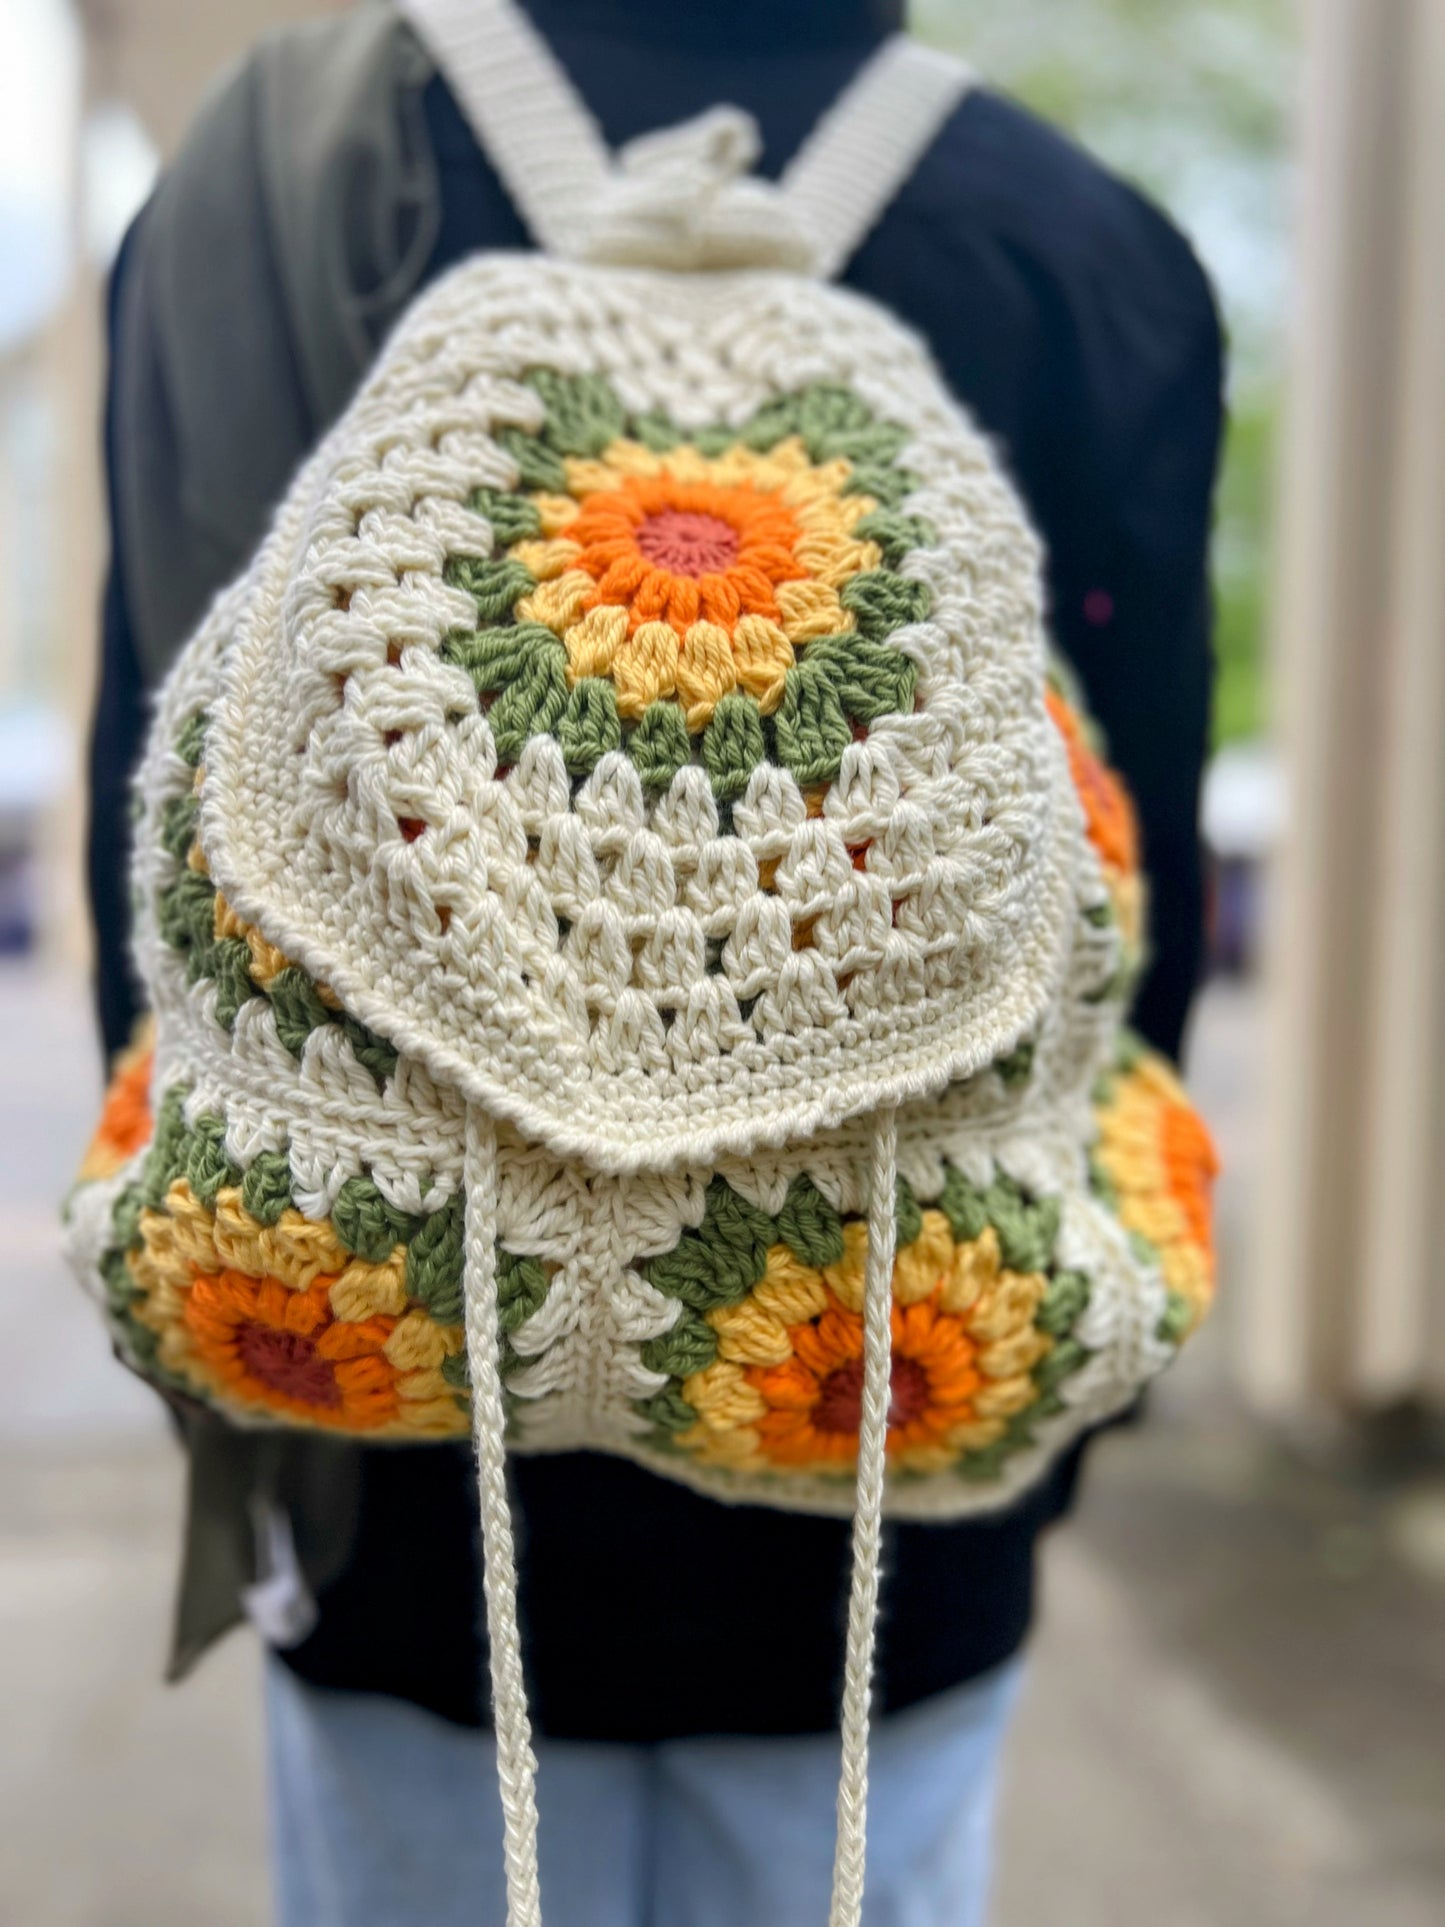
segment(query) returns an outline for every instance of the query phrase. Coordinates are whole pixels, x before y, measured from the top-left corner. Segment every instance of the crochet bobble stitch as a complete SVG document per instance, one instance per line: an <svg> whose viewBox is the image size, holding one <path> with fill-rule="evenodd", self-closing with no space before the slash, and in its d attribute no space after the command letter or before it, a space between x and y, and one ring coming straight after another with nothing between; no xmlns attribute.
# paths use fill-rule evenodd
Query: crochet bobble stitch
<svg viewBox="0 0 1445 1927"><path fill-rule="evenodd" d="M109 1312L126 1353L160 1381L250 1419L310 1423L386 1439L454 1435L467 1429L467 1379L462 1337L462 1217L458 1195L433 1189L406 1210L365 1174L332 1182L324 1215L292 1175L296 1149L261 1149L242 1170L226 1149L227 1122L171 1085L152 1131L146 1107L150 1054L138 1051L121 1063L86 1173L105 1176L148 1145L113 1206L111 1244L100 1264ZM769 1212L717 1175L698 1192L702 1220L635 1266L659 1306L661 1330L630 1345L632 1394L609 1415L615 1425L633 1413L632 1446L723 1475L851 1477L862 1401L864 1221L837 1208L804 1168ZM905 1178L898 1185L888 1462L896 1478L949 1470L987 1486L1015 1455L1039 1449L1039 1428L1066 1414L1067 1381L1089 1364L1090 1273L1059 1258L1060 1199L1031 1196L997 1167L979 1184L945 1161L923 1207ZM278 1043L301 1067L328 1033L385 1100L399 1057L233 913L210 880L196 836L195 789L203 777L206 713L195 711L176 734L175 763L187 777L158 808L159 845L169 867L155 895L156 921L191 989L212 988L211 1021L233 1034L242 1008L268 1009ZM1097 1089L1094 1188L1163 1270L1169 1290L1155 1337L1176 1344L1202 1313L1213 1285L1206 1198L1213 1154L1181 1090L1158 1060L1129 1043ZM497 1249L501 1368L511 1410L526 1434L529 1404L546 1407L547 1296L571 1246L546 1242L547 1258ZM1070 749L1091 838L1115 889L1136 874L1130 807L1060 686L1050 707ZM994 1066L998 1087L1019 1103L1035 1072L1035 1044L1025 1043ZM1105 950L1084 998L1096 1004L1116 987ZM1105 927L1090 907L1080 930Z"/></svg>
<svg viewBox="0 0 1445 1927"><path fill-rule="evenodd" d="M387 777L353 776L403 904L413 901L407 853L443 847L429 747L484 724L495 761L456 819L505 824L506 859L459 844L448 864L507 879L509 912L552 999L572 996L557 962L578 973L598 1063L618 1079L689 1065L706 1037L722 1062L789 1033L781 985L831 982L845 1011L896 944L926 939L889 994L928 994L940 837L993 811L996 884L1008 873L998 758L981 741L968 751L987 788L929 791L904 744L942 697L930 626L961 621L930 555L929 461L875 396L822 377L700 429L600 376L532 368L472 481L435 564L450 615L429 659L470 692L476 711L444 680L440 720L382 711ZM143 783L142 940L160 1022L158 1058L122 1065L77 1205L118 1342L151 1376L253 1423L298 1423L393 1440L463 1434L471 1407L463 1335L464 1101L300 955L279 947L216 886L206 821L221 684L244 627L244 589L222 603L170 689ZM924 1517L999 1500L1169 1354L1209 1298L1208 1143L1163 1066L1128 1049L1094 1086L1140 953L1137 845L1129 806L1061 673L1046 693L1051 737L1064 748L1092 857L1070 877L1072 943L1054 996L983 1070L898 1110L899 1168L884 1450L891 1509ZM519 1448L602 1444L710 1491L846 1513L864 1409L867 1125L659 1170L608 1175L504 1130L498 1139L495 1266L500 1368L511 1438ZM328 590L337 622L380 595L350 560ZM312 732L353 729L354 674ZM981 663L972 673L980 703L1020 703ZM320 762L307 808L331 807Z"/></svg>
<svg viewBox="0 0 1445 1927"><path fill-rule="evenodd" d="M147 1147L113 1204L111 1244L102 1261L108 1311L127 1356L158 1381L250 1420L308 1423L383 1439L462 1435L467 1429L467 1376L462 1334L462 1214L456 1194L422 1215L399 1211L368 1177L347 1177L322 1221L296 1210L288 1156L262 1151L243 1173L228 1156L224 1120L203 1112L186 1121L186 1091L172 1086L153 1125L142 1112ZM841 1213L805 1172L793 1179L775 1216L716 1177L704 1188L702 1221L638 1269L673 1322L633 1347L632 1380L663 1387L633 1400L638 1442L724 1471L852 1477L862 1400L864 1219ZM982 1188L947 1164L938 1200L923 1207L904 1178L897 1188L888 1459L895 1476L949 1470L986 1485L1064 1409L1064 1383L1089 1363L1090 1276L1059 1258L1061 1201L1033 1198L1000 1171ZM1158 1058L1129 1042L1099 1089L1095 1188L1162 1270L1169 1287L1156 1338L1176 1345L1207 1308L1214 1276L1207 1215L1214 1156L1176 1081ZM510 1384L546 1351L544 1307L561 1264L499 1247L496 1261L502 1380ZM135 1078L151 1069L148 1053L122 1067L89 1166L103 1172L135 1131ZM533 1385L508 1395L514 1418L528 1399L547 1396Z"/></svg>
<svg viewBox="0 0 1445 1927"><path fill-rule="evenodd" d="M812 1130L986 1061L1031 1024L1056 984L1078 851L1059 746L1042 710L1032 545L981 446L960 464L954 422L916 414L915 366L882 363L861 314L803 353L819 318L784 284L766 353L711 314L717 362L695 394L682 372L704 348L691 323L619 292L602 318L586 310L576 270L538 263L548 362L521 356L497 264L477 262L467 303L436 291L448 325L404 330L352 413L357 452L303 480L259 567L226 665L201 800L205 853L238 906L314 980L332 985L348 1013L532 1138L617 1170L652 1158L652 1144L681 1157ZM788 342L806 371L778 386L765 366ZM288 738L263 721L263 689L296 720Z"/></svg>

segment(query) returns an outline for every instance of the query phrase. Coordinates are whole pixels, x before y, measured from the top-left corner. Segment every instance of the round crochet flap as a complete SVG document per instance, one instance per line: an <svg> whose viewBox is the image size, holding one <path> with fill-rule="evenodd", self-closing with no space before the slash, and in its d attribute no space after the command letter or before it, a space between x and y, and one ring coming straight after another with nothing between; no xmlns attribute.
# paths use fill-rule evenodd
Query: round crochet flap
<svg viewBox="0 0 1445 1927"><path fill-rule="evenodd" d="M209 873L233 910L374 1033L553 1151L622 1172L778 1143L964 1077L1013 1049L1057 994L1071 930L1082 833L1061 739L1046 715L1037 545L990 452L898 324L857 298L783 275L676 277L492 256L460 268L415 308L349 412L299 479L242 595L205 739L199 838Z"/></svg>

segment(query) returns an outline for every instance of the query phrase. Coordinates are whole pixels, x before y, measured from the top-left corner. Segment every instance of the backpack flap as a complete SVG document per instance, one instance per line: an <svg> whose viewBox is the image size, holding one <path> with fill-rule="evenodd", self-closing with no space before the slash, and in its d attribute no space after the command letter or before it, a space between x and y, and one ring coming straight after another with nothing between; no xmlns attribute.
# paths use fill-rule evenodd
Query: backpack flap
<svg viewBox="0 0 1445 1927"><path fill-rule="evenodd" d="M200 837L215 882L233 908L373 1029L468 1098L555 1151L616 1171L740 1153L938 1089L1002 1056L1034 1025L1057 991L1071 928L1081 829L1058 736L1046 719L1037 548L982 439L948 399L911 336L858 299L789 276L669 277L494 256L460 268L415 308L361 396L300 481L249 582L207 736Z"/></svg>

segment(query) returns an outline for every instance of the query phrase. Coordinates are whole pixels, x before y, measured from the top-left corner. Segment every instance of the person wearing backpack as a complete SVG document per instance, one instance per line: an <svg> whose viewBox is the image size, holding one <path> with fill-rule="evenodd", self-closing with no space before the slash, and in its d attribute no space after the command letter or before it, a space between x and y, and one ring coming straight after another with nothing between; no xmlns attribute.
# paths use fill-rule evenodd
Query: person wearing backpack
<svg viewBox="0 0 1445 1927"><path fill-rule="evenodd" d="M704 1922L821 1919L981 1920L997 1757L1031 1608L1035 1538L1068 1504L1083 1438L1165 1361L1208 1302L1208 1142L1156 1049L1176 1050L1198 966L1200 887L1194 816L1208 697L1206 536L1219 429L1220 338L1206 285L1181 239L1137 197L955 65L900 40L888 5L703 8L413 0L302 28L266 44L217 97L128 239L112 282L108 453L114 545L93 753L92 877L106 1042L118 1051L143 1002L156 1039L123 1059L72 1212L72 1248L126 1358L167 1396L191 1458L189 1521L173 1673L246 1612L266 1631L278 1897L285 1922L473 1919ZM1143 956L1136 820L1084 717L1077 675L1134 796L1150 865L1155 955L1119 1035ZM140 983L126 971L125 786L167 670L141 773L132 865ZM504 1828L487 1830L478 1725L496 1726Z"/></svg>

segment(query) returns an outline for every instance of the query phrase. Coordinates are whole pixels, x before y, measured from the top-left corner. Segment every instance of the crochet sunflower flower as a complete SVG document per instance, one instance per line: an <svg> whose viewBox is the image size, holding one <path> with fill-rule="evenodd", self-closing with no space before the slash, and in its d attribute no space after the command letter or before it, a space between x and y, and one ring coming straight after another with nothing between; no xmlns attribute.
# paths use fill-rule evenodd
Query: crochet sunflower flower
<svg viewBox="0 0 1445 1927"><path fill-rule="evenodd" d="M818 387L762 410L748 423L687 433L663 415L629 416L604 380L534 376L546 412L535 434L513 430L505 444L519 466L515 490L479 489L472 502L493 528L493 553L451 558L449 578L476 600L477 628L453 634L443 652L473 674L504 763L513 761L532 734L555 733L574 776L586 776L609 750L625 749L651 791L664 790L684 762L701 760L720 802L740 796L755 766L772 756L810 788L832 782L846 747L882 715L912 708L916 665L890 638L931 609L931 591L895 567L929 532L890 507L913 483L896 459L906 437L843 388Z"/></svg>

